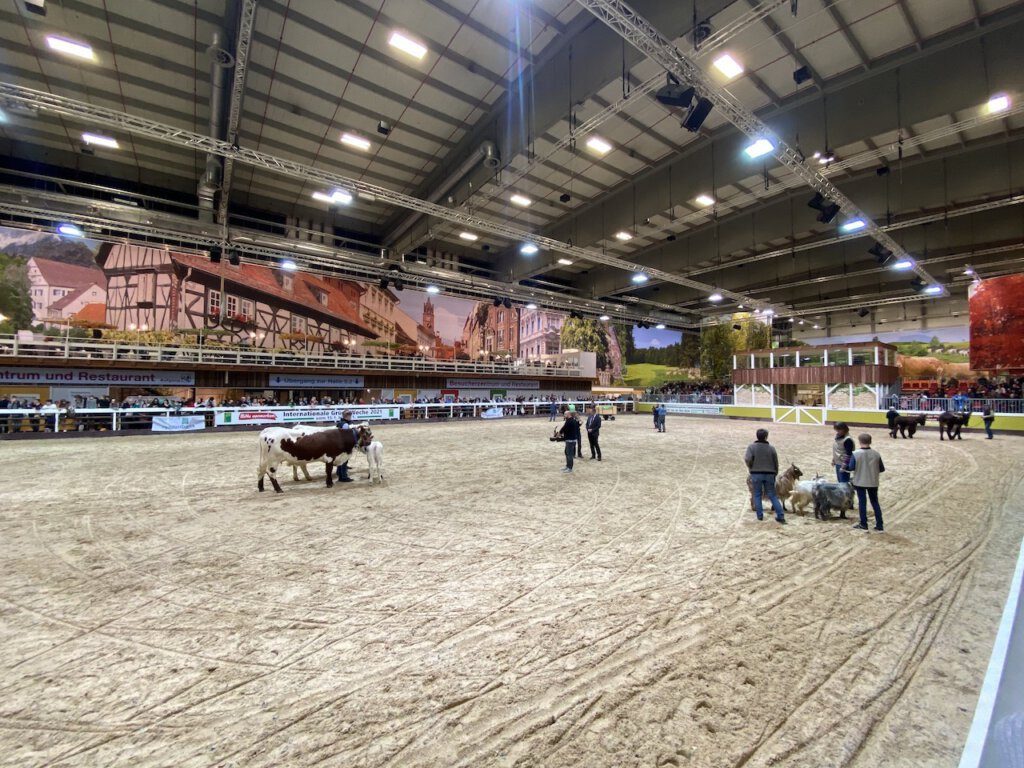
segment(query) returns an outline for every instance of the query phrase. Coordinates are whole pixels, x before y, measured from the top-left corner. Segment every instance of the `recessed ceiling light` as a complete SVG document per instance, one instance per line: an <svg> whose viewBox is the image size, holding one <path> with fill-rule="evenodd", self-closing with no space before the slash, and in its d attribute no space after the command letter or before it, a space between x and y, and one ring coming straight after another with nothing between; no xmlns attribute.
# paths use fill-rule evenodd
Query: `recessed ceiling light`
<svg viewBox="0 0 1024 768"><path fill-rule="evenodd" d="M593 151L601 155L607 154L612 149L612 145L603 139L597 136L590 136L586 142L586 146Z"/></svg>
<svg viewBox="0 0 1024 768"><path fill-rule="evenodd" d="M82 139L86 144L103 146L108 148L115 149L119 148L118 142L113 138L87 132L82 134Z"/></svg>
<svg viewBox="0 0 1024 768"><path fill-rule="evenodd" d="M620 231L615 234L615 236L617 239L624 242L629 240L633 237L631 233L624 231Z"/></svg>
<svg viewBox="0 0 1024 768"><path fill-rule="evenodd" d="M664 323L659 323L654 327L658 330L664 330L666 327Z"/></svg>
<svg viewBox="0 0 1024 768"><path fill-rule="evenodd" d="M293 271L297 270L297 265L295 261L289 260L285 260L280 263L280 268L284 270Z"/></svg>
<svg viewBox="0 0 1024 768"><path fill-rule="evenodd" d="M942 292L943 288L939 285L930 285L923 290L924 293L929 294L938 294Z"/></svg>
<svg viewBox="0 0 1024 768"><path fill-rule="evenodd" d="M95 55L93 49L87 44L80 43L57 36L50 35L46 39L48 46L53 50L82 59L95 60Z"/></svg>
<svg viewBox="0 0 1024 768"><path fill-rule="evenodd" d="M512 203L524 207L526 207L532 204L532 200L525 196L518 194L513 194L510 199Z"/></svg>
<svg viewBox="0 0 1024 768"><path fill-rule="evenodd" d="M520 247L520 254L529 256L538 253L539 249L537 246L531 243L527 243Z"/></svg>
<svg viewBox="0 0 1024 768"><path fill-rule="evenodd" d="M713 66L730 79L734 78L743 73L744 70L741 64L740 64L728 54L724 54L713 61Z"/></svg>
<svg viewBox="0 0 1024 768"><path fill-rule="evenodd" d="M638 284L642 284L648 281L648 276L643 273L637 273L632 276L632 282Z"/></svg>
<svg viewBox="0 0 1024 768"><path fill-rule="evenodd" d="M1004 94L999 94L990 98L987 105L988 114L993 114L1007 110L1010 105L1010 100L1008 96Z"/></svg>
<svg viewBox="0 0 1024 768"><path fill-rule="evenodd" d="M773 151L776 148L772 142L764 138L759 138L752 144L745 148L744 152L752 159L756 159Z"/></svg>
<svg viewBox="0 0 1024 768"><path fill-rule="evenodd" d="M712 205L716 202L714 198L706 194L701 194L696 197L695 201L698 205L706 207Z"/></svg>
<svg viewBox="0 0 1024 768"><path fill-rule="evenodd" d="M525 308L529 310L535 310L537 309L537 305L533 303L528 303Z"/></svg>
<svg viewBox="0 0 1024 768"><path fill-rule="evenodd" d="M362 151L366 151L370 149L371 145L370 141L360 136L346 132L341 135L341 143L354 148L358 149Z"/></svg>
<svg viewBox="0 0 1024 768"><path fill-rule="evenodd" d="M57 231L62 235L74 237L84 237L84 231L76 225L64 223L57 226Z"/></svg>
<svg viewBox="0 0 1024 768"><path fill-rule="evenodd" d="M818 324L814 324L813 327L815 329L819 329L819 325Z"/></svg>
<svg viewBox="0 0 1024 768"><path fill-rule="evenodd" d="M462 231L464 232L460 232L459 237L464 240L472 242L479 240L479 236L473 233L466 231Z"/></svg>
<svg viewBox="0 0 1024 768"><path fill-rule="evenodd" d="M915 266L913 260L906 259L895 262L892 266L893 269L901 271L911 269Z"/></svg>
<svg viewBox="0 0 1024 768"><path fill-rule="evenodd" d="M861 219L854 219L843 223L840 227L840 231L847 233L857 231L866 227L866 223Z"/></svg>
<svg viewBox="0 0 1024 768"><path fill-rule="evenodd" d="M708 300L712 302L719 302L723 300L723 295L718 292L714 292L708 296Z"/></svg>
<svg viewBox="0 0 1024 768"><path fill-rule="evenodd" d="M804 325L805 323L805 321L801 319L801 320L798 321L799 326L800 325Z"/></svg>
<svg viewBox="0 0 1024 768"><path fill-rule="evenodd" d="M568 266L573 264L573 261L569 259L565 258L558 258L557 263L561 265Z"/></svg>
<svg viewBox="0 0 1024 768"><path fill-rule="evenodd" d="M426 287L425 291L431 294L438 294L441 290L436 286L431 285Z"/></svg>
<svg viewBox="0 0 1024 768"><path fill-rule="evenodd" d="M394 31L389 39L389 44L394 47L412 56L418 60L422 60L428 50L424 45L406 36L399 32Z"/></svg>

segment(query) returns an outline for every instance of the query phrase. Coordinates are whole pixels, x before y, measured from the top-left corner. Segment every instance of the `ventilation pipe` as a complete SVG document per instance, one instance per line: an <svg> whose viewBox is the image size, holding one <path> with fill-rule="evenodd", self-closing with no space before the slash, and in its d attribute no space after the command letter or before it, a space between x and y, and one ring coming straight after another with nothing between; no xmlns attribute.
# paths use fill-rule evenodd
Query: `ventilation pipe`
<svg viewBox="0 0 1024 768"><path fill-rule="evenodd" d="M211 138L223 139L225 113L226 85L229 72L234 65L234 58L222 45L222 33L218 30L213 33L212 43L207 50L210 60L210 77L211 87L209 105L209 121L208 134ZM221 186L223 170L223 159L216 154L207 154L204 174L198 185L199 221L212 222L214 215L214 197Z"/></svg>
<svg viewBox="0 0 1024 768"><path fill-rule="evenodd" d="M497 147L493 141L485 140L478 146L477 151L471 154L460 166L441 182L434 193L427 198L429 202L436 203L442 199L479 165L489 169L496 169L500 164L500 157ZM396 228L390 238L390 243L393 248L413 225L422 218L423 214L415 212L402 221Z"/></svg>

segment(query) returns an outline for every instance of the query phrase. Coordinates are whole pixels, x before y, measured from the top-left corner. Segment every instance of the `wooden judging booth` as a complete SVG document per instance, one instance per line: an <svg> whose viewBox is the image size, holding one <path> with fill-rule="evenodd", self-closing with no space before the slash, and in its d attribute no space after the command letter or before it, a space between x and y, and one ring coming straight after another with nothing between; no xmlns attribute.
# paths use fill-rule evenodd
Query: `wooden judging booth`
<svg viewBox="0 0 1024 768"><path fill-rule="evenodd" d="M810 346L755 350L734 355L732 375L736 405L876 409L881 407L886 397L898 387L897 347L879 342L858 343Z"/></svg>

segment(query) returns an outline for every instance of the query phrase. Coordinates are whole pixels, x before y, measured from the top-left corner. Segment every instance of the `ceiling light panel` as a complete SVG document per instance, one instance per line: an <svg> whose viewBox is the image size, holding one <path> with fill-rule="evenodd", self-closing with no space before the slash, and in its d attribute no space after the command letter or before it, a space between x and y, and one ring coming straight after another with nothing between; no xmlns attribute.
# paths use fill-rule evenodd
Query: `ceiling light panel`
<svg viewBox="0 0 1024 768"><path fill-rule="evenodd" d="M524 195L518 194L514 194L510 196L510 201L514 204L522 207L526 207L532 204L532 200Z"/></svg>
<svg viewBox="0 0 1024 768"><path fill-rule="evenodd" d="M363 151L367 151L370 149L371 145L370 141L356 134L348 132L346 132L341 135L341 143L347 146Z"/></svg>
<svg viewBox="0 0 1024 768"><path fill-rule="evenodd" d="M729 54L723 54L714 60L713 65L719 72L729 79L733 79L743 73L744 69L742 65L738 62Z"/></svg>
<svg viewBox="0 0 1024 768"><path fill-rule="evenodd" d="M700 194L695 199L695 203L700 206L705 207L713 205L716 202L714 198L709 195L705 194Z"/></svg>
<svg viewBox="0 0 1024 768"><path fill-rule="evenodd" d="M101 135L86 132L82 134L82 139L86 144L102 146L113 149L118 149L119 145L116 139Z"/></svg>
<svg viewBox="0 0 1024 768"><path fill-rule="evenodd" d="M615 234L615 238L620 241L625 242L631 240L633 236L632 234L626 231L620 231Z"/></svg>
<svg viewBox="0 0 1024 768"><path fill-rule="evenodd" d="M473 233L466 231L462 231L464 232L460 232L459 237L464 240L471 242L474 242L478 240L479 236Z"/></svg>
<svg viewBox="0 0 1024 768"><path fill-rule="evenodd" d="M50 35L45 39L50 49L66 55L85 60L94 61L96 57L92 48L86 44L58 36Z"/></svg>
<svg viewBox="0 0 1024 768"><path fill-rule="evenodd" d="M586 146L592 151L599 155L604 155L611 151L612 147L610 143L598 136L590 136L586 142Z"/></svg>
<svg viewBox="0 0 1024 768"><path fill-rule="evenodd" d="M422 60L427 52L427 47L415 39L401 32L394 31L388 41L391 46L401 52L418 60Z"/></svg>

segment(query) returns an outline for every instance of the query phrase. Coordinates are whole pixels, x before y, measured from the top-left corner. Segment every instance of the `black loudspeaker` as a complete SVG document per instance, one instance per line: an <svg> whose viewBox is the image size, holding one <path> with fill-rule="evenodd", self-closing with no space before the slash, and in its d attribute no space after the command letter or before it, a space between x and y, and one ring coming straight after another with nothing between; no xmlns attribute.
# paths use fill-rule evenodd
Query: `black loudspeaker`
<svg viewBox="0 0 1024 768"><path fill-rule="evenodd" d="M91 334L92 339L102 339L102 333L101 329L92 329Z"/></svg>
<svg viewBox="0 0 1024 768"><path fill-rule="evenodd" d="M240 266L240 256L237 251L231 250L233 251L229 251L228 260L230 265L235 266Z"/></svg>
<svg viewBox="0 0 1024 768"><path fill-rule="evenodd" d="M858 310L858 316L862 318L866 317L870 314L870 310L866 308L862 308Z"/></svg>
<svg viewBox="0 0 1024 768"><path fill-rule="evenodd" d="M502 303L504 307L509 309L512 307L512 303L510 299L511 298L504 298Z"/></svg>
<svg viewBox="0 0 1024 768"><path fill-rule="evenodd" d="M688 108L692 102L695 91L693 87L687 87L680 84L673 84L671 83L664 86L656 92L655 97L657 101L667 106L683 108Z"/></svg>
<svg viewBox="0 0 1024 768"><path fill-rule="evenodd" d="M701 127L708 116L714 105L709 99L704 98L700 97L681 125L690 132L697 132Z"/></svg>
<svg viewBox="0 0 1024 768"><path fill-rule="evenodd" d="M209 252L210 258L210 262L215 264L221 262L222 252L221 248L217 247L212 247Z"/></svg>
<svg viewBox="0 0 1024 768"><path fill-rule="evenodd" d="M824 224L828 224L832 222L838 214L840 210L840 206L837 204L831 203L833 204L825 205L816 220Z"/></svg>

